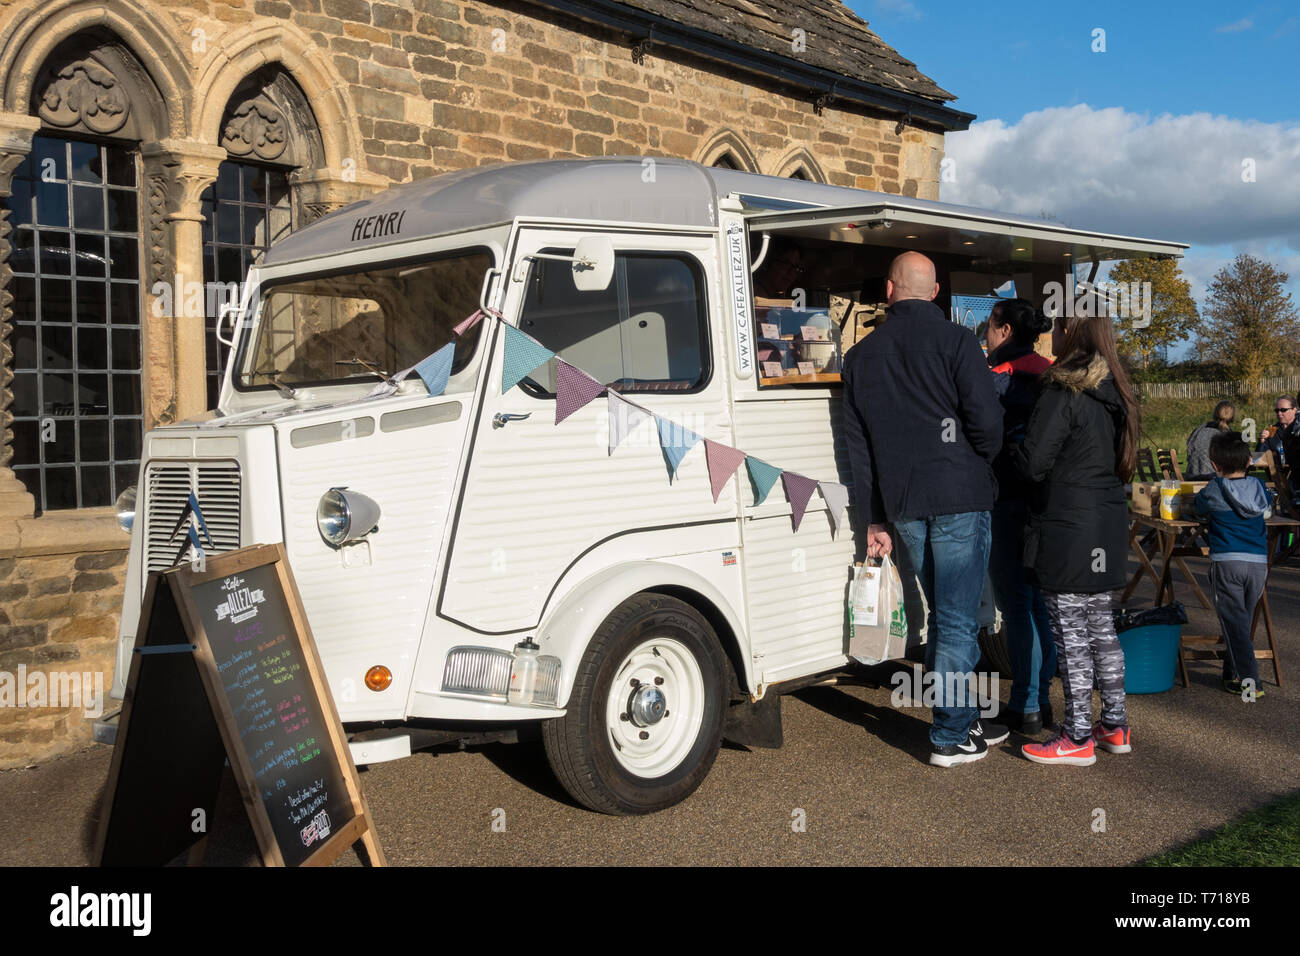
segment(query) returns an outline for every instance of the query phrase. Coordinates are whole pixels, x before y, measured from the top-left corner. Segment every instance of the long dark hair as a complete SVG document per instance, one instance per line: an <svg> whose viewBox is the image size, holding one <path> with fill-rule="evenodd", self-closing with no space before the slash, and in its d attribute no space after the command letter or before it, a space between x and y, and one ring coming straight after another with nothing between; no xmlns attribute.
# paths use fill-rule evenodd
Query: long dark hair
<svg viewBox="0 0 1300 956"><path fill-rule="evenodd" d="M1008 325L1011 327L1012 341L1019 345L1033 347L1039 335L1050 331L1052 327L1052 320L1026 300L1019 298L998 301L993 307L989 316L989 323L994 327L1001 328Z"/></svg>
<svg viewBox="0 0 1300 956"><path fill-rule="evenodd" d="M1136 468L1140 425L1140 412L1133 388L1119 357L1115 341L1112 319L1108 313L1097 315L1072 317L1066 326L1062 351L1056 363L1057 367L1068 370L1082 370L1088 367L1095 356L1100 355L1108 365L1126 412L1123 432L1118 436L1115 467L1115 474L1124 482L1129 482Z"/></svg>

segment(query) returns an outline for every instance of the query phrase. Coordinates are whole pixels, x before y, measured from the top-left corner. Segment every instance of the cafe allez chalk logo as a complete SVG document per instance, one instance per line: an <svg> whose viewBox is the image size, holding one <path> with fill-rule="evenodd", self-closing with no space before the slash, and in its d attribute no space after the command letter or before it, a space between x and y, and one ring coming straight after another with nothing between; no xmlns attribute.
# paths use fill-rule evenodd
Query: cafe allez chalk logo
<svg viewBox="0 0 1300 956"><path fill-rule="evenodd" d="M257 616L258 606L265 601L264 591L260 589L251 589L245 586L243 577L232 576L225 579L221 586L226 595L226 600L215 608L218 621L224 621L228 616L232 623L239 623Z"/></svg>

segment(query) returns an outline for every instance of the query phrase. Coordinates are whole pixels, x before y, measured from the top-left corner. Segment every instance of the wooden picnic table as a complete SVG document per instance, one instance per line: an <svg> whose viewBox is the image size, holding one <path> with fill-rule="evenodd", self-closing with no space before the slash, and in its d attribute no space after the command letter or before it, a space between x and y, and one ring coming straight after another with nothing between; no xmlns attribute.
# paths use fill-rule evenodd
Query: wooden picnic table
<svg viewBox="0 0 1300 956"><path fill-rule="evenodd" d="M1127 602L1144 575L1149 575L1156 584L1155 607L1164 604L1166 594L1174 601L1173 567L1176 563L1203 606L1208 610L1214 609L1182 559L1187 555L1208 556L1208 547L1200 544L1195 538L1207 528L1202 522L1185 519L1171 520L1131 510L1130 544L1139 561L1139 567L1127 584L1121 598L1121 605ZM1269 649L1255 651L1256 659L1272 661L1278 687L1282 684L1271 615L1267 604L1267 580L1252 619L1250 635L1252 643L1260 618L1263 618ZM1179 655L1179 668L1183 686L1188 685L1184 659L1184 650L1196 658L1219 657L1223 648L1221 635L1183 635ZM1279 538L1283 532L1300 530L1300 520L1284 516L1275 516L1266 520L1268 565L1271 569ZM1156 571L1140 537L1144 530L1154 532L1158 543L1156 553L1161 559L1160 572Z"/></svg>

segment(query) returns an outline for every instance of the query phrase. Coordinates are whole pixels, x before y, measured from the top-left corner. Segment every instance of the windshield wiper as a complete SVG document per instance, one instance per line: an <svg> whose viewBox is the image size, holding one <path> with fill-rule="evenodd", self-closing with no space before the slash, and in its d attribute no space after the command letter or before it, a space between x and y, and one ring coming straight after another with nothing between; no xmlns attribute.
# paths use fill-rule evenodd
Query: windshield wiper
<svg viewBox="0 0 1300 956"><path fill-rule="evenodd" d="M282 397L296 401L296 391L293 387L279 381L275 374L263 371L256 371L253 375L262 377L268 380Z"/></svg>
<svg viewBox="0 0 1300 956"><path fill-rule="evenodd" d="M392 376L380 368L355 356L349 360L336 360L335 364L364 367L373 374L374 374L387 382Z"/></svg>

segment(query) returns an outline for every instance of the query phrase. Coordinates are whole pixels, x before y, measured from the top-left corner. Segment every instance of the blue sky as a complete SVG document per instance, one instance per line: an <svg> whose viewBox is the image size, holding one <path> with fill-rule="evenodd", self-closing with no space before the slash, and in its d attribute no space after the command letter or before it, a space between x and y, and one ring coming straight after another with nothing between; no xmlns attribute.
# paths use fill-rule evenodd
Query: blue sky
<svg viewBox="0 0 1300 956"><path fill-rule="evenodd" d="M1202 306L1205 286L1216 270L1242 251L1262 257L1291 274L1292 298L1300 297L1300 2L1264 4L1100 2L1080 6L1015 1L977 4L930 0L849 0L847 6L870 23L874 32L958 98L952 105L978 116L970 131L947 135L946 152L956 160L956 182L942 184L942 199L1036 215L1048 213L1071 225L1192 243L1182 268ZM1097 29L1104 30L1105 52L1093 52Z"/></svg>

